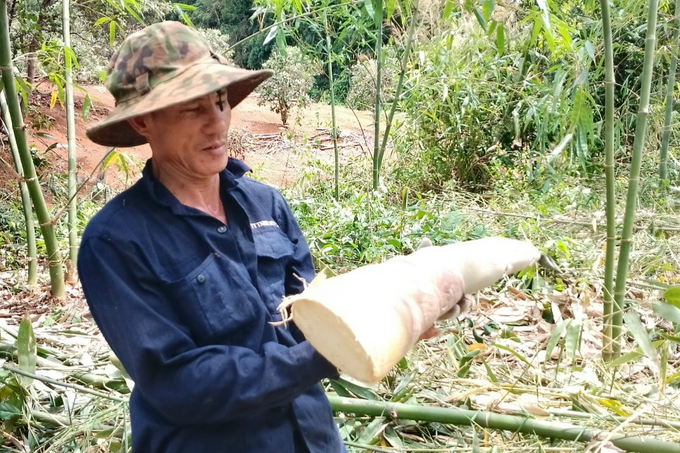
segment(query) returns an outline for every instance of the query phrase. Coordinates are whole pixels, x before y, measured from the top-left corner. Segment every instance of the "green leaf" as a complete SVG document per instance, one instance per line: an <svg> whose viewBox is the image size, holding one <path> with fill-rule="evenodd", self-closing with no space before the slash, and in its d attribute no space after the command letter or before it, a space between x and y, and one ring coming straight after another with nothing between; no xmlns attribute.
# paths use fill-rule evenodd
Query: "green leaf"
<svg viewBox="0 0 680 453"><path fill-rule="evenodd" d="M34 374L36 369L37 351L35 337L31 323L27 316L21 321L19 328L16 343L18 357L19 367L22 370ZM19 379L23 386L28 386L32 383L33 379L25 376L19 376Z"/></svg>
<svg viewBox="0 0 680 453"><path fill-rule="evenodd" d="M550 24L550 12L546 0L535 0L536 5L537 5L542 12L542 16L543 22L546 27L546 31L550 30L551 25Z"/></svg>
<svg viewBox="0 0 680 453"><path fill-rule="evenodd" d="M671 287L664 292L663 296L666 302L674 306L675 307L680 309L680 287Z"/></svg>
<svg viewBox="0 0 680 453"><path fill-rule="evenodd" d="M572 319L563 319L555 328L552 333L550 338L546 346L546 351L545 358L546 362L549 361L553 350L556 346L561 337L562 333L565 329L572 321Z"/></svg>
<svg viewBox="0 0 680 453"><path fill-rule="evenodd" d="M568 360L573 361L575 357L577 351L580 345L581 331L581 324L574 322L567 325L567 331L565 337L565 347L566 353Z"/></svg>
<svg viewBox="0 0 680 453"><path fill-rule="evenodd" d="M263 45L267 44L274 39L275 39L278 31L278 25L274 25L269 31L264 41L263 40Z"/></svg>
<svg viewBox="0 0 680 453"><path fill-rule="evenodd" d="M640 348L631 351L627 353L620 356L614 360L606 364L609 367L616 367L629 362L636 360L644 355Z"/></svg>
<svg viewBox="0 0 680 453"><path fill-rule="evenodd" d="M495 0L485 0L482 6L483 10L483 15L487 23L490 19L492 14L495 7Z"/></svg>
<svg viewBox="0 0 680 453"><path fill-rule="evenodd" d="M7 402L2 401L4 402L0 402L0 420L4 421L13 419L21 416L21 410Z"/></svg>
<svg viewBox="0 0 680 453"><path fill-rule="evenodd" d="M384 417L377 417L370 423L365 427L363 432L356 442L360 444L371 444L374 439L379 436L381 432L385 429L388 424L385 421Z"/></svg>
<svg viewBox="0 0 680 453"><path fill-rule="evenodd" d="M497 344L494 345L499 349L504 350L511 353L513 355L525 363L533 368L534 368L534 365L533 365L523 356L510 348L503 345Z"/></svg>
<svg viewBox="0 0 680 453"><path fill-rule="evenodd" d="M497 51L500 56L503 56L504 54L505 38L505 34L504 27L502 24L498 24L496 31L496 45Z"/></svg>
<svg viewBox="0 0 680 453"><path fill-rule="evenodd" d="M658 363L659 358L657 352L654 348L647 332L640 320L639 315L635 312L629 311L624 314L624 321L626 325L645 355L656 363Z"/></svg>
<svg viewBox="0 0 680 453"><path fill-rule="evenodd" d="M660 301L652 301L652 308L653 312L662 318L675 324L680 326L680 309L666 302Z"/></svg>
<svg viewBox="0 0 680 453"><path fill-rule="evenodd" d="M387 0L387 4L386 13L385 19L389 21L391 18L394 11L395 7L396 0Z"/></svg>
<svg viewBox="0 0 680 453"><path fill-rule="evenodd" d="M92 103L91 104L91 99L89 94L90 93L86 94L83 101L82 110L82 115L83 121L87 121L91 107Z"/></svg>
<svg viewBox="0 0 680 453"><path fill-rule="evenodd" d="M92 25L95 27L101 25L110 21L111 21L111 18L107 17L101 17Z"/></svg>
<svg viewBox="0 0 680 453"><path fill-rule="evenodd" d="M480 25L485 32L487 31L487 24L486 20L483 15L479 10L478 8L474 8L473 12L477 19Z"/></svg>
<svg viewBox="0 0 680 453"><path fill-rule="evenodd" d="M178 8L184 11L192 11L196 10L196 6L180 3L173 3L173 6Z"/></svg>
<svg viewBox="0 0 680 453"><path fill-rule="evenodd" d="M109 24L109 42L110 46L113 46L115 41L116 22L112 20Z"/></svg>
<svg viewBox="0 0 680 453"><path fill-rule="evenodd" d="M125 4L125 9L139 24L144 25L145 25L144 21L143 20L136 11L129 6Z"/></svg>
<svg viewBox="0 0 680 453"><path fill-rule="evenodd" d="M443 11L442 16L443 20L447 19L451 16L453 9L454 5L455 5L453 0L446 0Z"/></svg>
<svg viewBox="0 0 680 453"><path fill-rule="evenodd" d="M339 377L336 381L341 385L347 390L357 396L370 400L377 400L379 399L373 391L368 388Z"/></svg>
<svg viewBox="0 0 680 453"><path fill-rule="evenodd" d="M680 344L680 336L677 336L669 335L663 332L659 331L658 334L663 338L672 342Z"/></svg>

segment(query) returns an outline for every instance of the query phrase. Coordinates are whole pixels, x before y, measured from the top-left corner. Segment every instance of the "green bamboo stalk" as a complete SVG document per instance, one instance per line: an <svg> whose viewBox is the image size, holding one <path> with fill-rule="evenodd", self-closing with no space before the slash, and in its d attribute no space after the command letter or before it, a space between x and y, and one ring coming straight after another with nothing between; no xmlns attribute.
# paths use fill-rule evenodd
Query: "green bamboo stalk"
<svg viewBox="0 0 680 453"><path fill-rule="evenodd" d="M68 197L69 201L68 214L69 248L69 259L74 270L77 264L78 242L77 222L76 161L76 148L75 115L73 96L72 66L71 55L72 50L70 46L70 23L69 0L62 0L62 24L64 47L65 69L65 85L67 129L68 169ZM73 273L69 272L69 277L75 277Z"/></svg>
<svg viewBox="0 0 680 453"><path fill-rule="evenodd" d="M382 55L383 23L383 0L377 0L374 8L375 20L377 28L376 35L376 77L375 86L376 90L375 97L374 128L373 172L373 189L375 190L379 188L380 165L380 134L381 86Z"/></svg>
<svg viewBox="0 0 680 453"><path fill-rule="evenodd" d="M616 237L616 210L615 187L614 156L614 110L615 80L613 58L613 48L609 0L600 0L602 17L605 55L605 165L606 191L606 215L607 231L605 265L605 281L603 323L603 347L602 354L604 362L610 362L613 358L613 342L612 338L614 279Z"/></svg>
<svg viewBox="0 0 680 453"><path fill-rule="evenodd" d="M619 356L621 347L620 340L623 317L623 301L625 293L630 251L632 247L632 236L641 164L649 113L649 103L652 80L655 47L656 43L656 27L658 7L658 0L650 0L647 25L647 33L645 45L645 52L641 85L640 106L636 122L636 126L626 203L616 279L614 298L612 336L614 358Z"/></svg>
<svg viewBox="0 0 680 453"><path fill-rule="evenodd" d="M351 413L359 415L382 416L387 416L393 419L405 419L468 426L474 424L486 428L531 434L543 437L583 442L587 442L608 439L617 447L626 451L634 451L644 453L680 453L680 443L666 442L651 438L635 437L551 421L544 421L522 416L513 416L481 411L466 410L454 408L430 407L406 404L364 400L327 395L333 410L339 412Z"/></svg>
<svg viewBox="0 0 680 453"><path fill-rule="evenodd" d="M8 136L16 173L21 177L19 182L21 199L24 213L26 233L28 268L28 272L27 285L32 286L37 284L37 252L35 232L35 227L33 219L33 213L30 196L26 182L23 179L23 170L21 166L21 162L14 132L8 106L6 100L4 91L0 91L0 106L4 123Z"/></svg>
<svg viewBox="0 0 680 453"><path fill-rule="evenodd" d="M53 297L62 298L65 294L64 281L61 258L54 230L35 170L25 135L25 127L18 102L12 65L6 0L0 0L0 67L7 100L26 181L44 239L48 255L48 262L51 285L51 293Z"/></svg>
<svg viewBox="0 0 680 453"><path fill-rule="evenodd" d="M680 38L680 0L676 0L674 12L675 16L676 26L673 37L672 42L671 58L667 88L664 125L662 131L662 143L660 153L660 162L659 173L660 181L662 188L667 177L668 149L670 138L672 114L674 103L674 98L673 94L675 85L675 77L677 65L678 42Z"/></svg>
<svg viewBox="0 0 680 453"><path fill-rule="evenodd" d="M396 109L403 85L403 81L405 76L407 63L410 57L411 49L418 13L418 2L416 0L411 10L412 12L411 22L410 22L406 45L402 60L401 69L394 97L386 123L386 128L383 137L382 143L379 154L379 160L378 167L381 168L387 144L388 139Z"/></svg>
<svg viewBox="0 0 680 453"><path fill-rule="evenodd" d="M330 91L331 103L332 131L332 137L334 149L334 172L335 196L336 200L339 199L339 151L337 141L336 110L335 112L334 81L332 62L332 48L326 11L323 12L326 41L328 56L328 67Z"/></svg>

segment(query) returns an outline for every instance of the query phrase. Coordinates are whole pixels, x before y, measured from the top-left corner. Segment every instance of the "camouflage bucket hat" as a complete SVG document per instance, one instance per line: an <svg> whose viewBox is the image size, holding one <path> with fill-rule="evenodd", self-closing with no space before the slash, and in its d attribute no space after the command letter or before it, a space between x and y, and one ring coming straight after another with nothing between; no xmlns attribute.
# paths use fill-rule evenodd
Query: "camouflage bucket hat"
<svg viewBox="0 0 680 453"><path fill-rule="evenodd" d="M235 107L259 85L273 74L270 70L251 71L228 65L225 58L212 52L208 43L198 32L178 22L166 21L149 26L129 36L109 60L105 84L115 99L115 107L103 121L88 129L87 136L94 142L106 146L123 147L136 146L146 143L146 139L135 131L128 123L128 119L203 96L227 87L227 97L231 108Z"/></svg>

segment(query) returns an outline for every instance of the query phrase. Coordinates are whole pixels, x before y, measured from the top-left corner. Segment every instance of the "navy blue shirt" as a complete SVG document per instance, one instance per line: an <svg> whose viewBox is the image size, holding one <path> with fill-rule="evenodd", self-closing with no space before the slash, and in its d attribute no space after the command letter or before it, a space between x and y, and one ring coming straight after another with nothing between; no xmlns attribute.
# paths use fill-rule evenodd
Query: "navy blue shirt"
<svg viewBox="0 0 680 453"><path fill-rule="evenodd" d="M77 266L88 306L105 339L135 382L130 401L133 452L137 453L242 452L288 452L335 453L346 452L319 380L338 375L338 371L307 343L299 330L290 322L287 327L273 327L270 322L282 319L276 309L284 295L299 293L303 288L298 276L310 282L315 273L308 247L286 202L276 190L242 175L250 169L242 162L232 159L220 176L220 193L229 224L182 204L152 176L150 159L139 182L110 201L91 219L83 235Z"/></svg>

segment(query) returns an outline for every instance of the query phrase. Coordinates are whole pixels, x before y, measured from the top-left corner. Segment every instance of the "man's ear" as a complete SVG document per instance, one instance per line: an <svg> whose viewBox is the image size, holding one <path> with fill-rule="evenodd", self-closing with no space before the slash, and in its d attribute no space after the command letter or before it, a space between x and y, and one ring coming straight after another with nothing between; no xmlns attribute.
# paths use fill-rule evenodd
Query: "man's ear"
<svg viewBox="0 0 680 453"><path fill-rule="evenodd" d="M145 137L149 135L149 127L148 123L149 119L149 115L140 115L127 120L131 126L136 132Z"/></svg>

